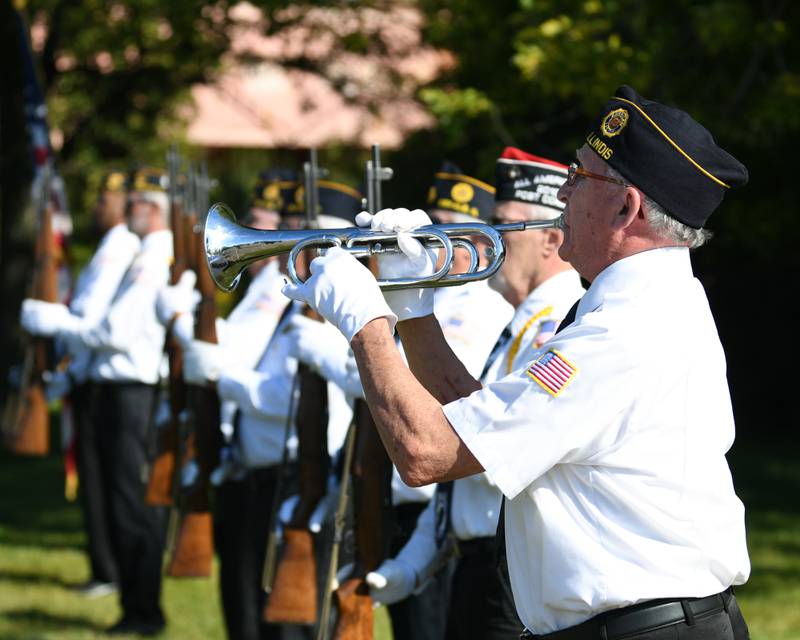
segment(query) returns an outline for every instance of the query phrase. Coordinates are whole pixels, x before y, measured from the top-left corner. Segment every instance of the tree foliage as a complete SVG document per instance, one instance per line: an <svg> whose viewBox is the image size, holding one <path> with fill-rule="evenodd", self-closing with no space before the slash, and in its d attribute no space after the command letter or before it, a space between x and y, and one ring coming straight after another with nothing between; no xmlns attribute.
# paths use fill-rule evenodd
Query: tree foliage
<svg viewBox="0 0 800 640"><path fill-rule="evenodd" d="M787 158L800 133L800 44L800 6L781 0L754 3L747 0L655 0L645 3L632 0L501 0L497 2L420 0L429 18L426 36L431 43L453 50L460 64L449 77L420 93L438 116L444 153L462 157L473 153L473 169L487 177L501 145L511 141L528 150L567 160L581 143L588 124L619 85L628 84L647 97L682 107L710 129L720 143L744 161L751 173L750 187L730 196L725 218L711 218L714 225L725 230L722 243L727 249L747 252L761 259L770 259L783 247L788 261L798 237L792 204L798 195L794 183L775 184L782 158Z"/></svg>
<svg viewBox="0 0 800 640"><path fill-rule="evenodd" d="M27 6L34 48L39 54L49 109L49 125L61 142L57 155L62 172L72 186L73 204L87 206L87 201L77 197L75 192L92 191L102 169L110 165L125 166L132 162L162 162L165 143L178 128L175 108L187 99L190 85L210 78L226 46L226 2L211 4L197 0L180 0L165 2L142 0L127 2L112 0L32 0Z"/></svg>

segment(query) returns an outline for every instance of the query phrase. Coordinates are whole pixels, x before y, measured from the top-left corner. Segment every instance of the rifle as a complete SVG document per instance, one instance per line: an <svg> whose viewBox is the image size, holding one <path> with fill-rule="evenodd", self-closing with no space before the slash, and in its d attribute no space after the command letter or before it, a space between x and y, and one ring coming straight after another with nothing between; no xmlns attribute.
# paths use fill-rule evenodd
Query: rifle
<svg viewBox="0 0 800 640"><path fill-rule="evenodd" d="M183 471L193 467L197 476L181 497L181 519L173 554L167 574L174 577L205 577L210 575L213 556L213 528L209 496L211 471L218 465L221 436L219 429L219 400L215 390L204 386L186 385L186 407L184 413L185 434L181 467ZM215 323L217 317L216 288L206 266L192 263L197 275L197 289L200 295L194 334L195 339L217 344ZM188 212L187 221L191 226L190 244L194 249L186 254L197 256L203 255L203 236L196 224L197 212L207 210L209 182L206 166L202 163L198 174L192 166L190 172L189 189L191 207Z"/></svg>
<svg viewBox="0 0 800 640"><path fill-rule="evenodd" d="M328 403L327 398L327 381L300 362L296 373L300 391L296 422L298 440L299 500L291 519L284 529L284 551L276 571L269 599L264 611L264 620L272 623L313 624L317 621L317 604L318 600L317 573L313 536L308 527L310 516L327 491L327 479L330 467L330 460L327 448ZM317 226L318 206L318 178L325 172L318 167L316 150L311 148L309 160L303 166L305 206L308 228ZM323 320L310 309L305 309L304 314L318 320Z"/></svg>
<svg viewBox="0 0 800 640"><path fill-rule="evenodd" d="M385 558L389 555L393 522L392 493L391 486L392 464L379 436L376 425L365 400L356 399L354 409L354 419L356 427L355 455L350 471L352 480L355 524L355 560L351 574L336 590L338 616L333 636L334 640L371 640L373 636L373 605L365 578L368 573L378 568ZM380 165L380 150L377 144L372 146L372 159L367 164L367 210L374 215L382 208L381 183L394 175L391 169ZM373 263L370 268L375 272L377 266Z"/></svg>
<svg viewBox="0 0 800 640"><path fill-rule="evenodd" d="M49 338L35 336L29 338L25 348L21 379L18 390L10 394L4 409L4 427L10 433L9 447L12 452L25 455L45 455L49 452L50 429L49 413L45 393L45 377L51 365L53 340ZM35 246L35 261L30 292L31 298L48 302L57 302L57 276L56 253L52 223L51 185L52 169L50 162L46 162L41 171L41 182L36 205L37 209L38 228Z"/></svg>
<svg viewBox="0 0 800 640"><path fill-rule="evenodd" d="M179 426L185 403L185 387L182 376L182 354L180 346L169 330L165 345L169 363L168 388L170 408L170 419L166 427L160 431L156 457L153 461L145 500L149 505L174 506L173 488L177 464L179 444ZM183 214L184 196L180 182L180 157L174 145L168 150L166 160L169 179L170 223L173 239L173 261L170 277L170 284L175 285L186 268L186 251ZM175 514L171 511L170 518L171 523L170 530L174 529ZM171 546L173 536L168 536Z"/></svg>

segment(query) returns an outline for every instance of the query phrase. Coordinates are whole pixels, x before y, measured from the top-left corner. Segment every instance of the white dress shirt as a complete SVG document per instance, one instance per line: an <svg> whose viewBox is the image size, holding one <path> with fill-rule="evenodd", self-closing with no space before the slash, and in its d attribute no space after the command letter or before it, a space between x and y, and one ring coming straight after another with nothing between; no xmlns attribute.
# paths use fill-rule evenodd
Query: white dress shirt
<svg viewBox="0 0 800 640"><path fill-rule="evenodd" d="M271 337L282 313L287 304L287 299L281 292L284 281L277 260L271 260L259 271L248 287L245 295L225 319L218 318L216 324L218 343L225 348L229 356L229 362L249 368L255 368Z"/></svg>
<svg viewBox="0 0 800 640"><path fill-rule="evenodd" d="M299 303L293 302L291 307L276 326L255 368L237 367L223 373L217 383L220 400L234 402L240 412L238 431L238 444L245 466L250 469L273 466L281 462L286 434L286 425L292 400L292 391L297 370L297 360L289 355L290 343L284 329L292 315L303 309ZM352 409L342 390L334 384L328 383L328 442L329 452L332 456L341 446L352 417ZM291 458L296 454L297 442L294 425L290 425L290 439L286 443Z"/></svg>
<svg viewBox="0 0 800 640"><path fill-rule="evenodd" d="M123 278L104 320L95 326L83 328L70 338L70 344L81 346L94 350L94 357L89 370L89 378L99 382L138 382L155 385L159 380L164 348L165 330L156 317L155 306L158 291L167 284L173 254L171 233L168 229L148 234L142 241L141 248Z"/></svg>
<svg viewBox="0 0 800 640"><path fill-rule="evenodd" d="M129 230L126 224L120 223L107 231L101 239L93 256L78 277L69 307L70 313L81 318L81 327L86 328L95 327L105 318L123 278L140 248L139 238ZM77 341L72 341L68 346L71 359L67 370L71 378L78 383L84 383L88 377L92 351Z"/></svg>
<svg viewBox="0 0 800 640"><path fill-rule="evenodd" d="M573 626L603 611L650 599L666 597L704 597L745 581L749 573L742 502L736 497L725 455L734 440L734 427L724 355L703 287L693 276L687 248L649 250L616 262L600 273L578 306L575 322L537 350L534 361L476 392L443 408L451 424L506 497L505 523L508 564L516 608L523 623L534 633L542 634Z"/></svg>

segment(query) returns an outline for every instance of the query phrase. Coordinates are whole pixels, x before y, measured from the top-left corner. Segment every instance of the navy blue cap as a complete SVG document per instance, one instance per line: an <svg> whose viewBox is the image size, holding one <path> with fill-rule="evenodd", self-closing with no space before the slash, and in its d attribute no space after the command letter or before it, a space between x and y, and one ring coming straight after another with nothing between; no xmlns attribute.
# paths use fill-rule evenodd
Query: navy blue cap
<svg viewBox="0 0 800 640"><path fill-rule="evenodd" d="M446 160L434 177L434 181L429 190L427 201L429 209L440 209L470 216L487 222L493 216L495 191L494 187L482 181L464 174L460 167Z"/></svg>
<svg viewBox="0 0 800 640"><path fill-rule="evenodd" d="M697 122L686 112L642 97L629 86L621 86L608 102L586 137L586 144L620 174L666 210L670 216L693 228L700 228L721 202L727 190L747 183L748 173L744 165L716 144L710 132Z"/></svg>

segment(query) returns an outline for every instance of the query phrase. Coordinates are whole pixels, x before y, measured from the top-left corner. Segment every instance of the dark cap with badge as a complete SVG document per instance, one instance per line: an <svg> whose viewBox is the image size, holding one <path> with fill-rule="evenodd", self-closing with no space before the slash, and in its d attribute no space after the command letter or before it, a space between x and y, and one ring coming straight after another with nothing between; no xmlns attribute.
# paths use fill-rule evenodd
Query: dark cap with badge
<svg viewBox="0 0 800 640"><path fill-rule="evenodd" d="M103 178L100 185L100 190L104 192L117 192L124 193L128 187L128 175L126 172L117 170L110 170Z"/></svg>
<svg viewBox="0 0 800 640"><path fill-rule="evenodd" d="M627 180L666 210L670 216L693 228L700 228L719 204L728 188L745 185L749 177L747 169L735 158L718 146L709 132L686 112L643 98L628 86L621 86L605 107L586 138L586 144Z"/></svg>
<svg viewBox="0 0 800 640"><path fill-rule="evenodd" d="M274 168L261 172L253 189L250 206L260 208L279 213L283 213L287 207L293 202L297 185L295 172L285 168Z"/></svg>
<svg viewBox="0 0 800 640"><path fill-rule="evenodd" d="M128 186L129 190L135 192L139 191L162 192L167 192L169 181L167 174L162 170L154 167L146 166L138 166L130 171Z"/></svg>
<svg viewBox="0 0 800 640"><path fill-rule="evenodd" d="M338 226L355 226L355 216L363 210L363 195L357 190L347 185L329 180L319 180L317 184L318 194L318 222L321 228L334 228ZM305 188L302 184L295 189L293 201L286 208L286 214L305 215Z"/></svg>
<svg viewBox="0 0 800 640"><path fill-rule="evenodd" d="M494 207L495 191L494 187L480 180L465 175L459 167L451 162L445 161L440 170L434 176L434 182L429 191L427 201L429 211L434 209L438 209L463 215L470 218L488 221L492 216Z"/></svg>
<svg viewBox="0 0 800 640"><path fill-rule="evenodd" d="M566 205L557 198L558 190L567 178L567 167L557 162L530 154L514 147L506 147L496 163L495 176L496 202L515 201L547 207L559 215Z"/></svg>

